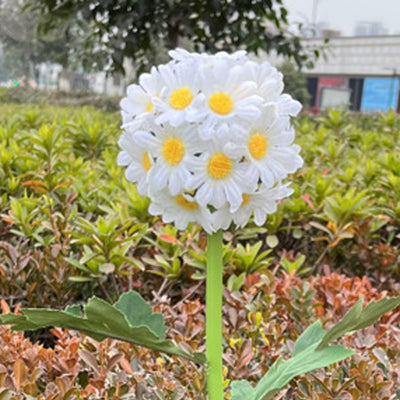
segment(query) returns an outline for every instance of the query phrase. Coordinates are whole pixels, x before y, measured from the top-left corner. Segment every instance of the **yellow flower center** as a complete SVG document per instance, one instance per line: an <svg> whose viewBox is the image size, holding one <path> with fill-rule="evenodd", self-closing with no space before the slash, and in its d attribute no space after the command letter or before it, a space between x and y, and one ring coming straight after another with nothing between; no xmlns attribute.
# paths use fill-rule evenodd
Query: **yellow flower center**
<svg viewBox="0 0 400 400"><path fill-rule="evenodd" d="M150 160L149 154L146 151L142 156L142 165L146 172L148 172L152 166L152 164Z"/></svg>
<svg viewBox="0 0 400 400"><path fill-rule="evenodd" d="M227 156L222 153L217 153L211 157L208 163L208 172L211 177L215 179L222 179L229 175L232 169L232 162Z"/></svg>
<svg viewBox="0 0 400 400"><path fill-rule="evenodd" d="M231 112L233 108L233 102L232 98L228 95L222 92L218 92L210 96L209 101L209 105L212 110L213 111L218 114L225 115Z"/></svg>
<svg viewBox="0 0 400 400"><path fill-rule="evenodd" d="M182 194L180 194L175 197L175 199L176 203L181 207L187 210L192 211L196 210L198 208L198 204L194 201L190 201L185 198Z"/></svg>
<svg viewBox="0 0 400 400"><path fill-rule="evenodd" d="M172 108L179 110L181 110L185 108L192 102L193 96L193 95L189 87L182 87L173 91L169 98L169 102Z"/></svg>
<svg viewBox="0 0 400 400"><path fill-rule="evenodd" d="M251 198L251 195L249 194L244 193L243 195L242 193L242 204L240 205L244 206L246 205L250 202Z"/></svg>
<svg viewBox="0 0 400 400"><path fill-rule="evenodd" d="M253 134L250 138L248 144L248 148L250 153L253 158L258 159L265 157L267 149L267 142L266 137L260 134Z"/></svg>
<svg viewBox="0 0 400 400"><path fill-rule="evenodd" d="M145 111L149 113L153 110L154 106L152 102L150 101L149 101L146 107Z"/></svg>
<svg viewBox="0 0 400 400"><path fill-rule="evenodd" d="M163 146L163 155L165 159L169 165L177 165L181 161L183 157L185 152L184 147L181 141L175 138L170 138L165 141L165 142Z"/></svg>

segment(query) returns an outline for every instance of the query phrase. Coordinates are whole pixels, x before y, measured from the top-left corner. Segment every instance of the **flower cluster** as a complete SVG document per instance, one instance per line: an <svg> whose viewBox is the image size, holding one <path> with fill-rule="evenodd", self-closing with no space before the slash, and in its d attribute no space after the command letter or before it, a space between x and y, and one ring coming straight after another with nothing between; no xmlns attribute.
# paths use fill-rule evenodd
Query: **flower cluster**
<svg viewBox="0 0 400 400"><path fill-rule="evenodd" d="M222 52L212 55L192 53L178 49L170 52L172 59L168 64L152 68L150 72L140 75L139 84L128 86L127 95L121 102L124 132L118 142L122 150L118 157L118 164L126 166L126 179L137 183L139 193L152 199L148 212L154 215L161 215L164 222L174 222L179 229L185 229L189 222L198 222L209 233L222 228L226 229L232 222L244 227L253 213L255 224L262 225L265 221L266 215L275 211L277 201L291 194L292 190L280 181L303 165L299 146L293 144L294 132L289 118L298 114L302 106L286 94L282 94L283 86L282 75L268 63L259 63L249 60L245 52L240 51L233 54Z"/></svg>

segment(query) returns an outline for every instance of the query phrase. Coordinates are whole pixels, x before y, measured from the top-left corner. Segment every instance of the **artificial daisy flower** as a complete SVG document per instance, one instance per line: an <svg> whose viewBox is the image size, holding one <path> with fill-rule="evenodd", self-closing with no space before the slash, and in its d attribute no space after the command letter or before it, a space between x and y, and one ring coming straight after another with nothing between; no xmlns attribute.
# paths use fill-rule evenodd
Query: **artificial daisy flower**
<svg viewBox="0 0 400 400"><path fill-rule="evenodd" d="M250 79L255 82L257 87L257 94L263 98L267 102L276 102L281 94L283 90L284 86L283 81L283 76L277 69L273 67L267 62L261 63L257 63L253 61L249 61L243 66L242 73Z"/></svg>
<svg viewBox="0 0 400 400"><path fill-rule="evenodd" d="M187 120L187 115L192 111L194 100L199 92L198 71L198 67L196 63L188 63L183 65L180 64L176 65L171 64L167 65L163 65L159 67L159 72L165 84L159 97L153 98L153 102L156 109L161 114L155 119L158 124L168 123L173 126L178 126Z"/></svg>
<svg viewBox="0 0 400 400"><path fill-rule="evenodd" d="M163 191L151 197L151 202L149 208L149 213L153 215L161 215L164 222L167 223L173 222L177 228L182 230L186 229L187 225L192 222L198 222L208 233L212 233L214 230L211 223L212 219L211 213L207 207L201 207L190 194L182 192L174 196L167 192Z"/></svg>
<svg viewBox="0 0 400 400"><path fill-rule="evenodd" d="M233 157L244 157L247 168L245 172L246 179L255 183L261 180L267 187L271 187L278 181L288 176L288 174L293 173L304 163L299 154L300 150L300 146L292 144L294 139L294 130L290 126L290 122L289 117L282 117L278 115L275 107L271 106L266 106L264 111L259 119L255 120L249 127L247 133L234 142L229 142L224 146L224 150L227 155Z"/></svg>
<svg viewBox="0 0 400 400"><path fill-rule="evenodd" d="M207 142L207 151L195 158L191 162L190 169L193 175L190 181L188 182L187 187L193 190L197 190L195 196L197 202L202 206L212 205L213 207L218 208L229 202L232 212L238 209L242 201L242 193L249 190L254 190L256 183L248 181L245 177L246 168L245 163L241 162L241 157L228 157L223 150L223 143L219 143L214 141Z"/></svg>
<svg viewBox="0 0 400 400"><path fill-rule="evenodd" d="M124 125L128 124L133 121L136 117L140 117L152 112L154 107L152 100L153 98L158 96L164 86L164 83L157 69L154 66L149 73L142 74L139 79L139 85L133 84L127 87L127 97L123 98L120 104L124 114Z"/></svg>
<svg viewBox="0 0 400 400"><path fill-rule="evenodd" d="M267 62L259 63L252 61L247 61L243 67L243 74L256 83L257 87L256 93L264 99L267 104L272 103L276 104L280 115L285 115L296 116L300 111L302 106L298 101L294 100L288 94L282 94L283 88L284 90L283 76L278 70Z"/></svg>
<svg viewBox="0 0 400 400"><path fill-rule="evenodd" d="M138 193L145 196L148 196L148 175L152 168L154 162L147 148L142 146L135 140L136 136L140 131L135 133L129 132L124 132L121 136L118 142L119 145L122 150L118 155L117 164L121 166L128 166L125 172L125 176L127 180L138 184Z"/></svg>
<svg viewBox="0 0 400 400"><path fill-rule="evenodd" d="M282 94L279 98L277 102L279 113L280 115L285 116L287 115L292 116L297 116L300 111L301 111L302 105L297 101L293 99L290 95L286 94Z"/></svg>
<svg viewBox="0 0 400 400"><path fill-rule="evenodd" d="M130 88L126 99L122 101L123 134L119 142L122 149L118 157L118 165L127 165L126 175L129 180L138 183L138 192L151 198L150 213L161 216L165 222L174 222L179 229L184 229L189 222L199 222L209 233L218 229L227 229L232 222L243 227L254 213L254 221L259 225L264 223L266 214L276 211L276 201L290 194L290 189L279 182L302 165L299 146L293 144L294 131L290 124L290 118L298 113L301 106L288 95L282 94L283 86L282 75L268 63L258 64L249 60L244 51L231 55L221 52L214 55L191 53L178 49L170 53L174 60L140 77L139 84Z"/></svg>
<svg viewBox="0 0 400 400"><path fill-rule="evenodd" d="M220 60L212 66L200 66L200 72L202 93L196 99L193 106L194 111L188 117L189 120L199 124L199 132L202 138L206 140L217 136L222 126L239 129L241 125L259 117L261 113L260 109L263 99L255 94L257 88L255 82L247 81L243 79L240 66L229 68L228 62L224 60Z"/></svg>
<svg viewBox="0 0 400 400"><path fill-rule="evenodd" d="M142 148L146 148L153 157L155 161L149 173L149 177L150 191L160 191L167 187L172 195L177 195L191 179L192 175L189 169L189 165L195 161L195 154L203 150L203 144L197 137L195 129L191 126L186 124L176 127L166 124L160 126L153 124L149 129L140 131L135 134L135 140Z"/></svg>
<svg viewBox="0 0 400 400"><path fill-rule="evenodd" d="M186 50L179 48L174 50L170 50L168 54L169 54L171 58L177 61L193 61L207 63L212 63L218 61L222 59L232 61L236 63L243 63L247 60L246 56L247 52L243 50L237 51L231 54L223 51L218 52L213 55L206 53L201 53L189 52Z"/></svg>
<svg viewBox="0 0 400 400"><path fill-rule="evenodd" d="M213 216L213 225L214 229L227 229L233 221L238 227L244 227L248 222L252 215L254 214L254 221L256 225L261 226L265 223L266 215L275 213L277 209L277 202L289 196L293 193L293 189L289 188L290 182L284 185L280 184L273 188L269 188L262 184L254 193L244 193L242 196L242 202L240 207L236 212L232 213L228 204L216 211Z"/></svg>

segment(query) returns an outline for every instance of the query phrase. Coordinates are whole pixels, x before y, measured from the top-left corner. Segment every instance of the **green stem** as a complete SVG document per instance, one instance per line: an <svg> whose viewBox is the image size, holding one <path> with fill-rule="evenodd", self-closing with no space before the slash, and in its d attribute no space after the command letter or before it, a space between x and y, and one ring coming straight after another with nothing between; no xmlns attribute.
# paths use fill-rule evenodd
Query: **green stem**
<svg viewBox="0 0 400 400"><path fill-rule="evenodd" d="M222 271L223 267L222 258L222 230L207 236L207 260L206 283L206 346L207 368L207 382L208 400L224 400L222 363L222 300L223 292Z"/></svg>

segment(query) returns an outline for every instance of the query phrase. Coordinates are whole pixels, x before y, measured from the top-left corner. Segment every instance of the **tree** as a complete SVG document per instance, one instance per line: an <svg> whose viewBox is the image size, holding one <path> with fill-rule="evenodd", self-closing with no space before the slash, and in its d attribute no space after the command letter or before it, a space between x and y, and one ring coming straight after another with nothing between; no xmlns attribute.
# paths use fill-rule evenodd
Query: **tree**
<svg viewBox="0 0 400 400"><path fill-rule="evenodd" d="M89 64L96 65L95 60L86 49L90 40L91 33L88 24L84 20L72 17L68 24L57 24L51 30L45 31L40 28L44 22L38 9L27 8L25 0L0 0L0 42L3 46L3 61L2 80L6 77L13 78L25 77L26 79L35 77L35 65L44 62L50 62L60 64L65 69L71 67L76 69L82 66L82 58Z"/></svg>
<svg viewBox="0 0 400 400"><path fill-rule="evenodd" d="M16 79L24 76L24 72L26 71L26 66L24 67L23 63L23 59L21 55L21 51L14 47L6 47L2 50L2 54L0 62L0 82L5 82L12 79Z"/></svg>
<svg viewBox="0 0 400 400"><path fill-rule="evenodd" d="M28 79L31 73L31 61L35 52L36 44L35 32L36 28L34 18L21 18L20 14L21 4L18 0L14 1L10 0L2 0L0 3L0 39L4 46L5 58L12 54L14 59L19 59L21 64L16 66L17 68L12 72L19 72Z"/></svg>
<svg viewBox="0 0 400 400"><path fill-rule="evenodd" d="M309 106L310 99L311 97L307 89L306 80L305 76L301 72L292 62L286 61L278 67L278 70L282 72L284 76L285 93L290 94L293 98L297 100L305 106Z"/></svg>
<svg viewBox="0 0 400 400"><path fill-rule="evenodd" d="M35 71L34 66L41 62L51 61L66 65L68 58L68 50L66 45L67 39L64 32L60 29L55 29L50 33L46 35L38 35L38 31L40 16L39 12L24 12L23 5L23 0L0 0L0 40L3 44L4 58L3 64L9 76L31 78Z"/></svg>
<svg viewBox="0 0 400 400"><path fill-rule="evenodd" d="M77 19L87 22L91 41L86 44L85 53L92 56L97 54L97 68L108 68L113 71L124 71L123 63L126 58L132 59L140 72L149 67L151 58L156 54L161 45L168 49L177 47L182 40L190 40L196 50L214 51L219 50L232 50L240 48L256 53L260 50L268 52L275 50L280 54L291 57L300 65L309 58L309 52L301 46L300 39L288 29L287 11L282 0L155 0L25 0L29 8L40 12L42 16L40 28L42 32L48 32L62 25L67 26Z"/></svg>

